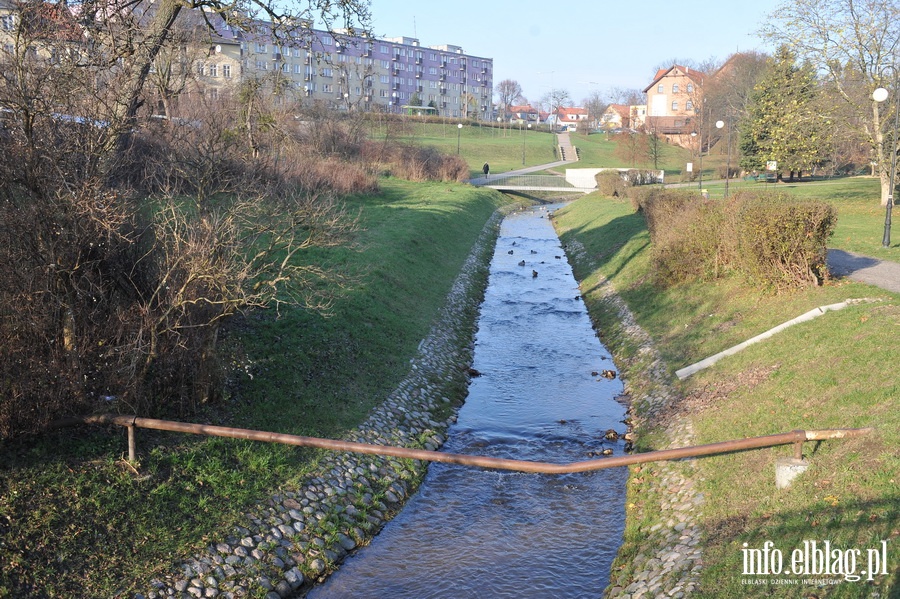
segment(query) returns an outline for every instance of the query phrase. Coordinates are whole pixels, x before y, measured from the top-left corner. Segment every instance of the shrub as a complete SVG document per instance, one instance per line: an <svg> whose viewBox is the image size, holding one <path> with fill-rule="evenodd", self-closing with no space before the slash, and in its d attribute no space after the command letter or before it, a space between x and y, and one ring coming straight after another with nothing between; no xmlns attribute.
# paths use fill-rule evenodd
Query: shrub
<svg viewBox="0 0 900 599"><path fill-rule="evenodd" d="M825 203L812 201L797 201L781 194L749 193L736 194L727 202L699 198L693 193L677 192L656 188L638 200L638 207L644 214L653 247L653 260L658 282L665 284L675 284L690 280L716 278L729 271L740 272L756 284L777 291L819 284L828 276L826 261L826 241L833 231L836 221L836 214L833 208Z"/></svg>
<svg viewBox="0 0 900 599"><path fill-rule="evenodd" d="M625 179L630 186L636 186L653 184L658 182L658 172L644 169L629 169L625 174Z"/></svg>
<svg viewBox="0 0 900 599"><path fill-rule="evenodd" d="M460 156L443 154L435 148L386 142L384 143L369 143L364 146L361 156L371 169L412 181L429 181L462 182L469 178L469 167Z"/></svg>
<svg viewBox="0 0 900 599"><path fill-rule="evenodd" d="M828 277L826 242L833 233L836 222L836 212L833 207L822 202L810 201L798 201L780 193L770 193L747 198L739 203L735 219L736 259L742 272L759 282L778 291L819 284Z"/></svg>
<svg viewBox="0 0 900 599"><path fill-rule="evenodd" d="M733 179L739 177L741 170L739 166L735 165L731 165L730 167L726 165L719 165L717 168L717 176L722 179L728 178Z"/></svg>
<svg viewBox="0 0 900 599"><path fill-rule="evenodd" d="M664 284L717 277L727 261L723 258L722 235L724 212L722 203L699 198L694 193L657 189L646 195L642 203L642 211L646 219L653 246L652 255L658 281Z"/></svg>
<svg viewBox="0 0 900 599"><path fill-rule="evenodd" d="M600 193L607 196L622 195L625 191L627 185L625 181L618 170L603 170L595 176Z"/></svg>

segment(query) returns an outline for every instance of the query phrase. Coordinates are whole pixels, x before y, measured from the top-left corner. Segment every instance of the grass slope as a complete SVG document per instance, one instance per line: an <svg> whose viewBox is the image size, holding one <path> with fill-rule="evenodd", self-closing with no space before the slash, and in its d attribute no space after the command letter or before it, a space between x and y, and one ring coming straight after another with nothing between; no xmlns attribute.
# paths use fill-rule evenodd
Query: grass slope
<svg viewBox="0 0 900 599"><path fill-rule="evenodd" d="M315 467L316 451L225 439L208 439L142 430L137 434L140 465L136 472L122 459L126 448L124 430L71 429L0 444L0 597L108 597L134 590L169 568L173 560L226 535L244 509ZM361 226L354 248L307 255L309 261L339 265L358 279L335 300L329 318L299 309L283 309L280 316L255 313L230 330L227 341L234 351L232 397L193 421L333 438L356 426L407 372L409 360L427 331L485 222L504 199L499 193L459 185L416 184L387 179L378 195L349 198L349 209L359 211Z"/></svg>
<svg viewBox="0 0 900 599"><path fill-rule="evenodd" d="M805 454L812 466L787 490L775 491L773 463L776 457L790 455L790 448L775 448L700 459L706 500L701 524L704 531L704 565L701 597L798 597L813 593L819 597L897 597L900 589L897 545L900 541L900 498L897 485L900 474L900 389L894 360L900 313L900 297L862 284L840 281L800 293L778 296L764 295L734 279L659 289L652 284L649 240L640 215L633 213L627 203L591 195L558 212L555 220L565 241L576 239L584 245L589 260L575 267L592 314L627 378L640 368L640 357L618 331L615 316L607 311L595 290L604 278L609 280L656 343L670 371L699 360L818 306L850 298L878 298L878 302L855 306L788 329L676 385L683 396L682 412L693 421L697 444L793 430L874 426L878 432L866 438L805 445ZM885 539L889 548L889 575L817 589L810 585L745 585L742 578L787 578L742 576L742 547L759 548L768 540L784 553L788 566L792 549L803 548L803 540L830 540L833 548L862 550L863 559ZM628 501L636 506L630 514L624 554L641 545L633 526L639 519L654 518L651 499L637 486L631 486ZM851 199L844 206L836 200L840 219L853 222L863 210ZM653 431L642 431L644 449L653 444ZM797 579L843 577L803 576Z"/></svg>

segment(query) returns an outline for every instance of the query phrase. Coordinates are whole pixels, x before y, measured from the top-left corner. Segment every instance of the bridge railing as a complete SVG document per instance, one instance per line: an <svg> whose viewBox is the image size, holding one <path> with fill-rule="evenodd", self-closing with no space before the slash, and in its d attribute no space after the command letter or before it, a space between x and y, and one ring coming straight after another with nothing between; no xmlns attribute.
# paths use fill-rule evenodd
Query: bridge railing
<svg viewBox="0 0 900 599"><path fill-rule="evenodd" d="M481 184L491 186L540 188L542 187L551 188L558 188L562 187L575 189L575 186L570 183L563 177L552 175L512 175L510 176L503 176L494 178L490 178Z"/></svg>

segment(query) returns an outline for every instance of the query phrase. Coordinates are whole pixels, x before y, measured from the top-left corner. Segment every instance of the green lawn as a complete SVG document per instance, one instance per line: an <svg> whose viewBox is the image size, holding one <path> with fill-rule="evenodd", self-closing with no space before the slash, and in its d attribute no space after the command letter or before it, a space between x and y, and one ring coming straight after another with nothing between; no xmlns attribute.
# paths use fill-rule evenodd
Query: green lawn
<svg viewBox="0 0 900 599"><path fill-rule="evenodd" d="M724 349L816 307L850 298L874 298L876 302L855 306L788 329L681 382L672 382L682 396L694 398L682 412L693 424L697 444L802 429L874 426L876 434L864 438L805 445L805 454L812 466L788 490L774 490L774 459L791 454L789 448L775 448L699 459L705 500L702 517L704 567L700 597L809 597L897 597L898 587L897 535L900 528L900 500L897 483L900 472L900 385L895 360L900 309L900 296L865 285L841 281L801 292L773 296L762 293L735 279L693 283L665 289L652 285L649 239L641 216L633 213L629 204L593 194L558 212L555 220L565 243L577 238L586 248L586 258L575 265L589 309L625 377L640 380L641 356L623 333L616 314L605 305L596 289L602 277L608 278L657 346L670 372ZM823 591L809 586L742 585L742 544L759 549L769 539L787 555L808 539L828 540L841 549L860 548L863 555L886 539L891 544L889 574L870 582L845 582ZM629 514L625 553L641 550L636 521L659 518L653 498L634 486L629 496L636 508ZM840 219L852 222L866 212L865 193L856 182L832 188ZM653 446L653 431L641 430L643 448Z"/></svg>
<svg viewBox="0 0 900 599"><path fill-rule="evenodd" d="M663 143L660 158L657 165L646 159L637 161L634 165L616 156L615 149L617 143L615 134L608 137L605 133L592 133L588 135L574 132L571 136L572 143L578 148L579 156L578 168L598 168L605 167L628 168L657 168L665 171L668 180L679 180L682 171L691 160L691 155L689 151L680 147ZM711 176L714 171L714 160L704 160L704 176Z"/></svg>
<svg viewBox="0 0 900 599"><path fill-rule="evenodd" d="M447 154L460 154L468 163L472 177L481 176L483 163L488 162L493 174L523 168L523 154L525 166L532 166L556 161L556 136L545 132L515 127L484 127L467 123L460 129L456 122L438 123L424 123L411 116L407 122L384 124L370 133L374 139L390 137L401 141L434 147Z"/></svg>
<svg viewBox="0 0 900 599"><path fill-rule="evenodd" d="M143 430L138 433L139 464L135 472L124 460L126 443L123 429L71 429L0 443L0 597L107 597L145 587L151 578L170 567L173 560L228 534L246 508L314 469L317 451L235 440L204 438ZM408 371L410 359L431 325L477 236L496 207L509 201L497 192L443 183L417 184L384 179L380 194L348 198L348 210L359 213L362 229L356 237L356 247L307 254L307 261L339 265L356 280L340 293L327 316L298 309L282 309L280 316L257 311L230 327L225 342L230 349L231 380L226 401L190 420L302 435L336 437L359 424Z"/></svg>
<svg viewBox="0 0 900 599"><path fill-rule="evenodd" d="M393 138L403 141L435 147L446 153L455 154L457 150L470 166L472 176L480 176L482 165L486 162L490 163L492 174L523 168L523 145L525 166L533 166L558 161L555 151L557 135L515 126L505 127L484 127L466 123L460 130L455 122L439 123L427 123L410 116L406 122L382 124L372 130L371 134L374 139ZM605 134L595 133L588 135L573 132L570 136L573 145L579 150L579 161L570 168L599 168L604 167L627 168L653 168L652 162L640 161L633 165L615 156L615 135L609 141ZM679 177L685 163L691 160L689 152L681 148L664 144L658 168L666 170L667 177ZM704 161L704 176L712 176L719 160L718 156L710 156L707 165Z"/></svg>

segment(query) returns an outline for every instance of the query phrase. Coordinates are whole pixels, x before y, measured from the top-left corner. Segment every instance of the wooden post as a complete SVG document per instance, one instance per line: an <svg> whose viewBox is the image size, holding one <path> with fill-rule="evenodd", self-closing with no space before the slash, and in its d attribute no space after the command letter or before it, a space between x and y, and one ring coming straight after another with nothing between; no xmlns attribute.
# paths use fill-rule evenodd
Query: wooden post
<svg viewBox="0 0 900 599"><path fill-rule="evenodd" d="M136 460L135 432L135 427L133 424L127 426L128 446L128 461L133 464Z"/></svg>

